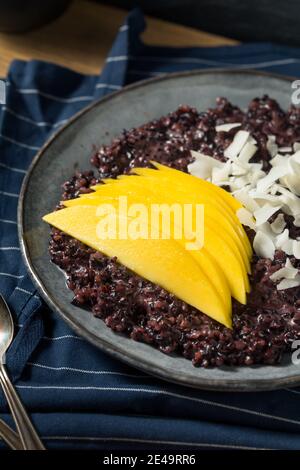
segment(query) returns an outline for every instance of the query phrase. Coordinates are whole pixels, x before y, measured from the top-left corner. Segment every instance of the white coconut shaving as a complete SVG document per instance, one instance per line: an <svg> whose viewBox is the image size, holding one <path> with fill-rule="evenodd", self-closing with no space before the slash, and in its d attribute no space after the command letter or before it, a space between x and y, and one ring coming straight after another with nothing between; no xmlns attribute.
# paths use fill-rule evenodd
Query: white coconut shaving
<svg viewBox="0 0 300 470"><path fill-rule="evenodd" d="M211 157L201 153L197 152L191 151L191 153L194 158L194 162L189 165L189 172L193 175L207 180L211 180L212 174L212 170L215 168L223 168L223 163L216 160Z"/></svg>
<svg viewBox="0 0 300 470"><path fill-rule="evenodd" d="M300 214L299 214L295 216L294 219L294 223L295 227L300 227Z"/></svg>
<svg viewBox="0 0 300 470"><path fill-rule="evenodd" d="M273 206L267 203L255 211L254 212L253 214L255 218L256 222L256 226L258 227L263 224L267 222L271 216L279 210L280 210L281 206Z"/></svg>
<svg viewBox="0 0 300 470"><path fill-rule="evenodd" d="M300 151L298 150L292 155L284 159L288 161L282 162L284 161L278 162L277 168L283 167L281 168L286 167L286 174L282 176L280 180L282 184L288 188L292 193L298 196L300 195L300 180L299 176L300 172Z"/></svg>
<svg viewBox="0 0 300 470"><path fill-rule="evenodd" d="M253 247L257 255L263 258L268 258L272 259L274 256L275 250L275 246L273 242L270 237L269 237L262 231L258 230L255 235L253 243Z"/></svg>
<svg viewBox="0 0 300 470"><path fill-rule="evenodd" d="M300 150L300 142L295 142L293 146L293 147L294 152L298 152L296 151Z"/></svg>
<svg viewBox="0 0 300 470"><path fill-rule="evenodd" d="M285 266L281 268L272 274L270 277L271 280L275 281L283 279L294 279L298 273L298 269L294 268L289 259L287 259Z"/></svg>
<svg viewBox="0 0 300 470"><path fill-rule="evenodd" d="M257 187L257 191L262 193L266 193L269 188L273 185L273 183L287 174L289 170L285 166L282 165L278 166L272 167L268 174L262 178L258 181L256 187Z"/></svg>
<svg viewBox="0 0 300 470"><path fill-rule="evenodd" d="M291 279L284 279L276 286L277 288L277 290L286 290L286 289L298 287L300 284L300 275L297 275L295 279L289 280Z"/></svg>
<svg viewBox="0 0 300 470"><path fill-rule="evenodd" d="M255 230L255 220L251 212L245 208L243 207L237 210L237 215L239 219L242 224L251 228L251 229Z"/></svg>
<svg viewBox="0 0 300 470"><path fill-rule="evenodd" d="M241 123L224 123L226 124L217 125L215 128L216 132L221 132L221 131L225 132L229 132L230 130L234 128L242 126L241 125Z"/></svg>
<svg viewBox="0 0 300 470"><path fill-rule="evenodd" d="M276 138L274 137L276 136L270 135L268 137L266 146L268 151L272 158L273 157L278 153L278 147L276 143Z"/></svg>
<svg viewBox="0 0 300 470"><path fill-rule="evenodd" d="M246 142L246 143L240 152L238 158L241 165L243 163L248 164L250 159L253 157L257 150L257 146L254 143L250 142Z"/></svg>
<svg viewBox="0 0 300 470"><path fill-rule="evenodd" d="M284 228L286 227L286 223L284 218L284 214L280 213L281 214L278 214L276 218L270 225L270 226L272 230L275 234L279 234L283 232Z"/></svg>
<svg viewBox="0 0 300 470"><path fill-rule="evenodd" d="M236 133L232 142L226 149L224 152L225 157L229 158L230 159L237 157L249 139L250 135L248 131L241 130Z"/></svg>
<svg viewBox="0 0 300 470"><path fill-rule="evenodd" d="M300 142L294 143L293 147L278 147L275 136L269 135L267 141L266 146L271 158L271 169L267 174L262 167L262 163L250 163L257 150L257 143L249 132L241 129L237 131L231 143L224 152L227 162L221 162L212 157L193 151L194 162L188 165L188 171L195 176L205 179L219 186L229 186L231 192L244 206L236 212L242 224L249 227L256 232L253 244L254 250L259 257L274 259L275 249L280 249L290 256L300 259L300 240L294 240L290 238L284 215L290 215L294 217L294 225L300 228ZM300 276L297 269L287 265L282 272L283 275L277 287L280 290L300 285ZM231 123L216 126L216 131L228 131L235 127L241 126L241 123ZM270 224L269 219L279 211L279 213ZM291 272L296 273L294 277L291 277Z"/></svg>
<svg viewBox="0 0 300 470"><path fill-rule="evenodd" d="M296 259L300 259L300 241L298 240L293 240L292 248L293 254L293 255Z"/></svg>
<svg viewBox="0 0 300 470"><path fill-rule="evenodd" d="M284 290L289 288L296 287L300 285L300 276L298 270L299 269L294 268L289 259L287 259L284 267L279 269L270 276L270 279L275 282L279 280L280 280L279 284L277 285L277 289L280 290Z"/></svg>

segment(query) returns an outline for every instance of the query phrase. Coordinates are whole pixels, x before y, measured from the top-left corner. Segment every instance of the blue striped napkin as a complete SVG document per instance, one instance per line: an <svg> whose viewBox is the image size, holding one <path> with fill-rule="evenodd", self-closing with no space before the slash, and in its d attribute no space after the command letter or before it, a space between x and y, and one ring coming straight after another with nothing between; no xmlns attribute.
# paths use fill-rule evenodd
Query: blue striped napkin
<svg viewBox="0 0 300 470"><path fill-rule="evenodd" d="M141 373L109 357L74 334L55 312L51 312L41 301L27 273L21 258L17 235L16 214L19 190L28 165L43 142L75 113L93 100L134 81L168 72L213 67L253 68L300 77L300 50L268 44L248 44L235 47L201 48L146 47L138 37L144 28L144 20L140 11L134 10L120 29L106 62L103 72L98 76L85 76L55 65L38 61L12 62L7 79L7 101L0 109L0 289L14 312L19 331L7 356L8 366L24 403L32 413L35 425L49 448L138 449L257 448L300 449L300 389L287 389L265 393L223 393L192 390L166 383ZM1 417L12 422L2 394L0 400Z"/></svg>

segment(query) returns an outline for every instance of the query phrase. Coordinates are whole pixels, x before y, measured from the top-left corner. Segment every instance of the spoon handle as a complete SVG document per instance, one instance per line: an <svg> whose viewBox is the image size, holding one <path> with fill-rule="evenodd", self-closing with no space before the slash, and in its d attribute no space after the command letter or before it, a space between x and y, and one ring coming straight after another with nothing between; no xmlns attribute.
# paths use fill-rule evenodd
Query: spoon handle
<svg viewBox="0 0 300 470"><path fill-rule="evenodd" d="M0 438L4 440L9 447L13 450L24 450L24 449L18 435L17 435L15 431L8 426L1 418L0 420Z"/></svg>
<svg viewBox="0 0 300 470"><path fill-rule="evenodd" d="M0 381L9 406L15 422L17 430L20 436L23 446L24 450L45 450L45 449L34 428L27 413L20 400L8 376L4 365L0 363Z"/></svg>

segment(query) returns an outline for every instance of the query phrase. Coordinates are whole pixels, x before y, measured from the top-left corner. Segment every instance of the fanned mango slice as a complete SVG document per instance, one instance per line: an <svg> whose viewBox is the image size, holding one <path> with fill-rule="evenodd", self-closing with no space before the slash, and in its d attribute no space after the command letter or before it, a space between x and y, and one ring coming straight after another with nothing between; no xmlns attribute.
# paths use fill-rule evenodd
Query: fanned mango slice
<svg viewBox="0 0 300 470"><path fill-rule="evenodd" d="M196 194L185 192L182 188L170 187L164 179L153 182L147 178L147 180L138 176L126 176L126 178L114 180L114 184L103 184L95 186L96 192L82 195L80 199L87 200L95 198L99 193L103 196L112 196L116 197L122 193L124 195L134 194L146 199L146 197L151 198L159 196L160 200L155 202L163 203L164 202L177 202L182 204L186 203L195 204L205 204L205 207L210 210L206 211L208 225L219 232L220 224L223 221L223 228L221 236L227 232L229 236L235 240L245 265L247 271L250 272L250 268L249 257L238 230L239 228L244 232L242 226L231 226L221 212L212 206L211 200L207 195L203 194L199 198ZM76 200L70 201L64 205L70 205L77 204ZM117 186L115 182L119 182Z"/></svg>
<svg viewBox="0 0 300 470"><path fill-rule="evenodd" d="M218 207L222 206L227 218L227 224L231 222L233 227L233 228L240 237L248 255L252 254L252 249L250 245L249 240L244 231L239 232L238 227L241 227L241 223L236 215L236 209L234 212L232 209L227 203L230 199L234 201L231 205L241 208L242 206L240 202L235 200L231 195L221 188L206 181L178 170L175 170L160 164L159 171L148 168L138 168L132 170L135 174L145 176L149 178L159 179L161 181L169 181L169 184L173 184L177 189L195 196L200 199L206 196L210 200L210 204L216 205ZM220 197L220 193L213 188L217 188L224 193L222 193L223 199Z"/></svg>
<svg viewBox="0 0 300 470"><path fill-rule="evenodd" d="M224 190L206 181L163 165L152 162L156 169L144 168L133 168L134 175L122 175L115 179L109 178L91 188L94 192L82 195L78 198L62 202L66 208L43 217L45 221L95 249L109 256L116 256L120 262L141 276L161 286L226 326L231 327L231 296L241 303L246 304L246 295L250 290L248 275L252 250L249 240L236 214L241 204ZM117 224L134 223L134 216L119 211L120 196L127 196L127 205L142 204L151 213L151 204L189 204L193 206L204 204L204 247L196 250L187 250L187 243L192 241L191 236L196 237L193 233L185 234L179 239L172 233L170 239L132 238L121 239L117 237L106 239L97 236L97 226L102 216L96 214L99 206L106 203ZM173 231L178 223L173 215L170 220ZM161 233L161 227L156 225L155 229ZM152 226L159 223L151 221Z"/></svg>
<svg viewBox="0 0 300 470"><path fill-rule="evenodd" d="M176 175L179 176L178 173L183 175L192 176L195 182L201 185L203 189L210 190L217 194L224 199L224 200L232 209L235 213L243 205L229 193L225 190L215 185L212 185L207 181L197 177L185 173L154 161L150 162L158 169L171 172L176 172Z"/></svg>
<svg viewBox="0 0 300 470"><path fill-rule="evenodd" d="M246 270L239 252L236 248L230 237L223 233L222 239L218 234L219 232L217 224L213 229L207 221L207 217L205 212L205 227L204 246L201 250L191 251L191 255L194 256L202 268L215 283L217 291L224 295L228 290L220 278L223 273L230 289L231 295L243 305L246 301L246 292L249 292L249 284ZM128 204L141 203L145 204L154 203L160 204L167 201L166 196L159 193L154 195L139 186L137 187L131 185L132 180L129 176L125 186L124 181L118 185L113 186L107 185L103 185L101 190L93 194L89 194L84 197L64 202L64 205L68 207L79 205L99 205L102 203L108 203L113 204L117 209L118 205L118 196L127 194ZM207 254L214 260L215 267L213 270L213 265L208 265ZM176 201L184 204L186 200L179 200L176 197ZM181 243L185 245L186 239ZM217 273L215 272L217 267L219 268Z"/></svg>
<svg viewBox="0 0 300 470"><path fill-rule="evenodd" d="M215 256L211 256L210 252L204 247L200 250L192 250L189 252L199 265L201 269L205 272L209 279L212 279L216 289L223 300L225 308L230 311L231 309L231 293L229 285L223 270L219 267L219 263L216 263ZM79 198L69 201L65 201L64 204L68 207L72 207L82 205L87 205L98 206L101 204L112 204L117 212L118 208L119 200L117 196L115 198L107 197L107 198L103 195L92 198ZM131 204L142 203L148 205L151 203L160 203L158 198L157 200L151 199L148 204L144 198L139 199L137 195L128 195L128 205ZM191 239L182 238L175 240L185 248L186 243L191 241ZM237 299L243 304L245 300L245 295L239 294ZM240 292L245 292L245 286L240 286L238 281L236 286L240 287ZM158 227L158 232L160 228Z"/></svg>
<svg viewBox="0 0 300 470"><path fill-rule="evenodd" d="M225 213L228 217L227 224L231 221L233 228L241 239L241 240L249 257L252 253L252 249L247 236L242 228L239 220L236 215L236 210L242 206L240 202L235 199L228 193L224 190L206 181L180 171L169 168L169 167L158 164L159 166L159 171L148 168L135 168L131 171L138 175L155 179L155 183L165 181L174 186L179 190L184 192L191 196L192 195L203 198L208 197L210 204L215 204L219 209L223 207ZM129 175L122 175L116 180L104 180L104 183L109 184L113 184L119 180L125 181L128 179ZM102 183L91 188L95 190L102 189L103 185ZM232 202L230 206L228 201Z"/></svg>
<svg viewBox="0 0 300 470"><path fill-rule="evenodd" d="M183 186L178 187L163 177L159 177L154 180L150 177L132 176L127 175L120 179L118 184L114 183L112 184L108 183L95 186L97 192L81 196L85 200L92 198L97 197L97 194L107 195L114 195L125 194L142 194L145 198L151 193L160 196L160 203L167 202L176 202L182 204L186 203L197 204L204 204L206 209L205 214L206 225L217 231L223 238L223 233L228 233L229 237L233 239L239 251L245 265L246 271L250 272L250 267L249 256L239 231L237 225L230 223L221 210L212 203L212 198L202 191L199 195L191 191L187 192ZM158 174L162 173L156 170L151 170ZM220 226L223 229L220 231ZM241 227L243 232L245 230Z"/></svg>
<svg viewBox="0 0 300 470"><path fill-rule="evenodd" d="M111 257L116 256L121 264L154 283L158 284L181 299L228 327L231 327L231 313L225 308L221 298L211 282L195 260L177 241L171 239L167 240L138 239L134 240L127 238L126 240L112 239L101 240L97 235L97 226L100 217L96 215L97 206L89 206L79 205L56 211L45 216L43 220L93 248Z"/></svg>

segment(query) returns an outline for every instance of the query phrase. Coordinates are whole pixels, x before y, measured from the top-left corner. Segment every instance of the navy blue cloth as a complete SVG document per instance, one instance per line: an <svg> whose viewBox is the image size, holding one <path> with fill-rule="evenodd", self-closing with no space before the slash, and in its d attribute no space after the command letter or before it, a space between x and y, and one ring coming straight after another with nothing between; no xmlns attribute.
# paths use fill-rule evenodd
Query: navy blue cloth
<svg viewBox="0 0 300 470"><path fill-rule="evenodd" d="M55 65L38 61L12 62L7 79L7 103L0 107L0 287L15 316L17 334L7 357L8 366L23 401L32 414L35 425L48 448L108 448L112 449L165 448L255 448L300 449L300 389L287 389L265 393L227 393L199 391L169 384L130 368L106 355L76 335L55 312L51 312L42 302L29 277L21 257L17 235L16 214L19 190L27 168L36 152L49 136L76 112L92 101L133 81L174 71L214 67L251 68L300 77L300 50L268 44L250 44L232 47L194 48L149 47L142 43L139 36L144 28L143 15L138 11L133 11L120 29L106 62L103 72L98 76L85 76ZM0 395L0 416L11 422L4 396Z"/></svg>

